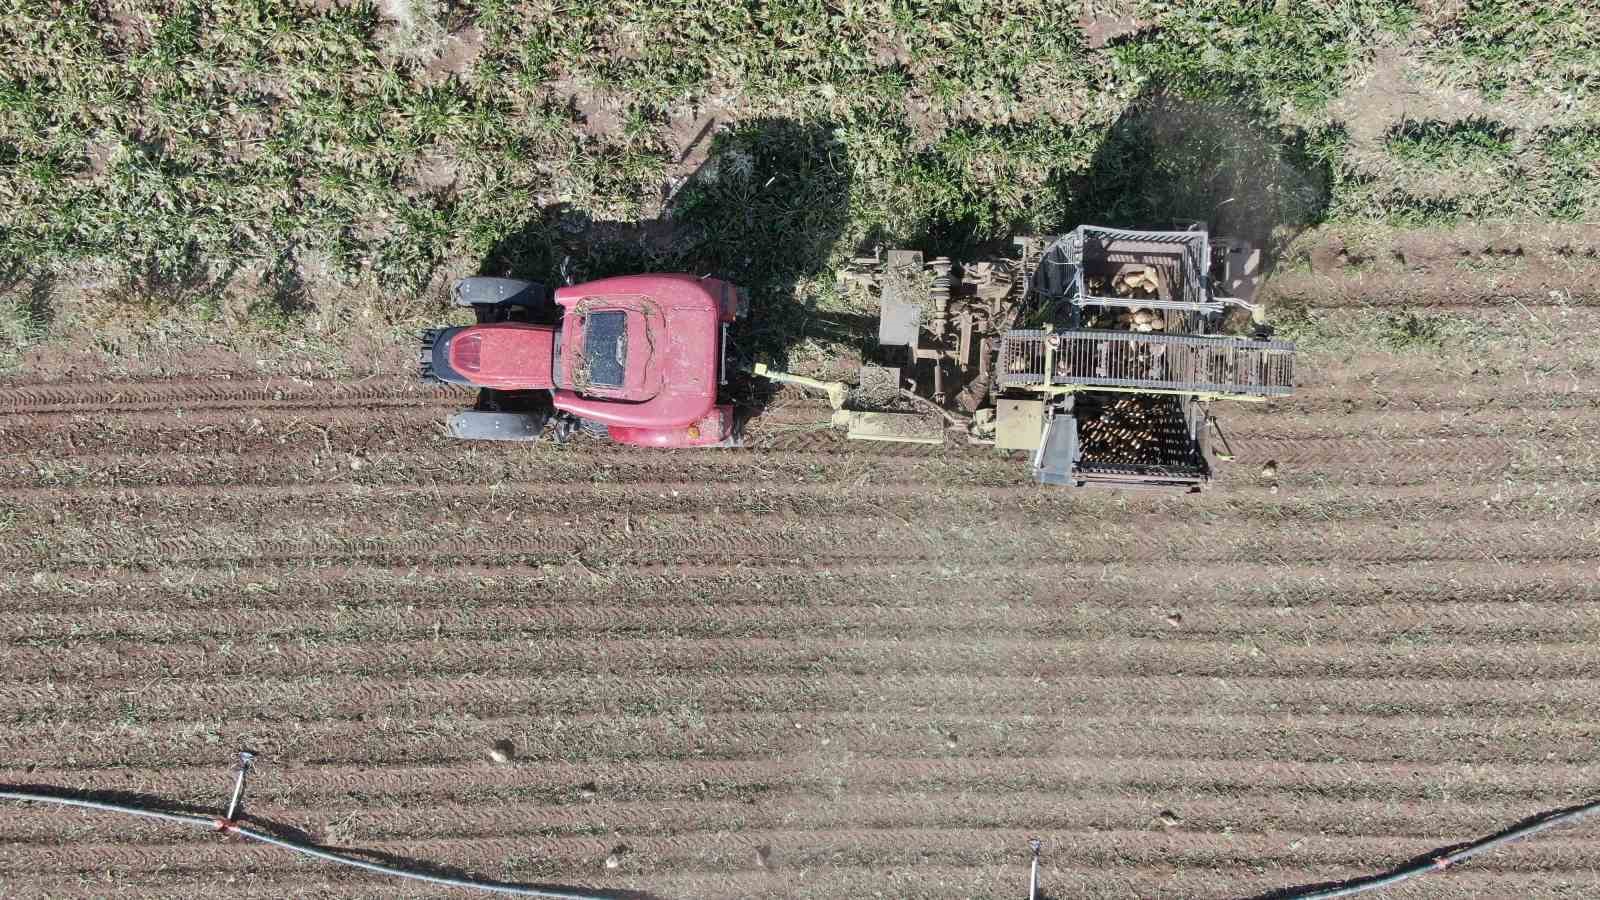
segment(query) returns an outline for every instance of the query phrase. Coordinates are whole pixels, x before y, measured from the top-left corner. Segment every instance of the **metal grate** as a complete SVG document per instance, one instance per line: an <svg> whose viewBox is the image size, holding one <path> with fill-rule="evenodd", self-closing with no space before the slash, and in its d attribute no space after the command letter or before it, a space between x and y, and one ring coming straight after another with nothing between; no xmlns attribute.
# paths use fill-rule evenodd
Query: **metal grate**
<svg viewBox="0 0 1600 900"><path fill-rule="evenodd" d="M1042 331L1011 331L1002 340L1000 379L1003 385L1073 385L1129 388L1254 397L1282 396L1292 393L1294 345L1288 342L1242 340L1229 337L1192 336L1110 331L1079 330L1049 334ZM1051 356L1050 371L1046 373L1046 355ZM1048 353L1047 341L1055 344L1053 353Z"/></svg>
<svg viewBox="0 0 1600 900"><path fill-rule="evenodd" d="M1078 231L1082 234L1079 251L1080 265L1078 277L1079 294L1085 304L1092 302L1084 288L1083 277L1095 263L1121 264L1134 263L1152 265L1164 272L1174 294L1173 300L1156 301L1154 308L1208 309L1221 308L1205 288L1210 255L1208 234L1204 231L1134 231L1083 225ZM1101 305L1122 306L1142 303L1124 298L1103 298L1095 298ZM1145 306L1152 301L1142 301Z"/></svg>
<svg viewBox="0 0 1600 900"><path fill-rule="evenodd" d="M1054 240L1044 252L1031 286L1043 297L1069 300L1080 307L1139 308L1215 312L1226 305L1212 298L1207 286L1210 254L1209 235L1203 231L1137 231L1084 225ZM1157 269L1169 296L1159 299L1109 296L1089 290L1086 278L1106 276L1128 263Z"/></svg>
<svg viewBox="0 0 1600 900"><path fill-rule="evenodd" d="M998 369L999 380L1002 385L1042 384L1045 380L1045 357L1047 333L1041 330L1013 330L1006 333L1001 339Z"/></svg>
<svg viewBox="0 0 1600 900"><path fill-rule="evenodd" d="M1082 396L1076 408L1080 453L1077 470L1080 474L1174 478L1189 480L1203 480L1209 473L1199 439L1199 409L1179 397L1158 395L1091 395Z"/></svg>

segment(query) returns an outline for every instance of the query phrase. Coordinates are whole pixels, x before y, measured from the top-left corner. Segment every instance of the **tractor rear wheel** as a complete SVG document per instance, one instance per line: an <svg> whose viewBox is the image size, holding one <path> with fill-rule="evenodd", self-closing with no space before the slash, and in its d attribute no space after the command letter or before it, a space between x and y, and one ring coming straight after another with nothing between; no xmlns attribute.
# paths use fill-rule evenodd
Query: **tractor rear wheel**
<svg viewBox="0 0 1600 900"><path fill-rule="evenodd" d="M538 439L548 418L547 414L536 412L496 412L477 410L466 410L451 416L447 423L448 432L451 437L464 440L531 441Z"/></svg>

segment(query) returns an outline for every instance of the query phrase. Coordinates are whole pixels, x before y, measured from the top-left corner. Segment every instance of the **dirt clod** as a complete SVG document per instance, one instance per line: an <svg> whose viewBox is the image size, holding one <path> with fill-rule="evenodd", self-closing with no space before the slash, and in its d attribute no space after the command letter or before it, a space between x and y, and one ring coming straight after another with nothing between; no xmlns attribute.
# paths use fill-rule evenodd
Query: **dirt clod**
<svg viewBox="0 0 1600 900"><path fill-rule="evenodd" d="M1148 27L1148 23L1132 15L1133 3L1112 3L1109 8L1092 13L1085 11L1078 20L1078 26L1083 33L1085 45L1092 49L1100 49L1120 39L1134 34Z"/></svg>
<svg viewBox="0 0 1600 900"><path fill-rule="evenodd" d="M763 869L772 870L774 867L772 848L768 845L762 845L755 848L755 857L757 865Z"/></svg>
<svg viewBox="0 0 1600 900"><path fill-rule="evenodd" d="M865 365L860 371L858 384L848 393L847 406L852 409L886 411L900 411L908 408L908 404L895 377L897 370Z"/></svg>

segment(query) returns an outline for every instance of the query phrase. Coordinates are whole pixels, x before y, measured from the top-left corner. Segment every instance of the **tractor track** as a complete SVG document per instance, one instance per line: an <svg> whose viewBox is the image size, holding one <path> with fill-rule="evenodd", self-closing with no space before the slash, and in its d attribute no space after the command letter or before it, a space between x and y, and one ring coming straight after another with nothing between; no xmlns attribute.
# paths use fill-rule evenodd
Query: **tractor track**
<svg viewBox="0 0 1600 900"><path fill-rule="evenodd" d="M101 465L126 458L117 451L135 447L175 468L200 459L223 457L243 460L267 456L286 460L313 459L339 462L347 455L415 453L444 456L459 451L432 422L415 427L384 420L325 426L299 422L271 432L245 423L241 427L153 432L97 429L94 434L76 435L63 428L23 432L0 459L16 466L46 457L60 465ZM1316 444L1331 444L1347 457L1441 453L1469 456L1489 449L1507 455L1532 442L1562 446L1600 442L1600 419L1570 412L1507 411L1451 418L1437 411L1395 412L1334 419L1308 416L1231 419L1225 433L1236 451L1257 455L1293 451L1308 455ZM1008 457L988 447L949 441L945 446L919 445L868 447L828 430L793 434L771 444L702 453L697 460L719 459L727 465L764 466L775 456L874 458L968 459L1025 468L1026 460L1020 454ZM524 448L472 448L484 461L505 465L567 459L592 463L644 461L660 452L608 448L587 454L542 445Z"/></svg>
<svg viewBox="0 0 1600 900"><path fill-rule="evenodd" d="M168 412L183 409L211 410L228 409L326 409L332 407L368 408L391 405L446 404L459 405L464 398L469 406L471 393L457 389L426 387L413 378L377 377L343 381L314 380L293 378L231 379L202 378L59 383L50 383L0 388L0 415L70 412Z"/></svg>
<svg viewBox="0 0 1600 900"><path fill-rule="evenodd" d="M102 415L64 414L0 420L7 455L47 453L56 458L90 455L107 447L194 453L335 449L349 451L379 446L451 446L443 434L443 414L428 406L404 404L373 408L329 409L322 407L245 407L225 413L160 410L131 413L110 409ZM1262 407L1252 404L1229 404L1218 411L1230 438L1255 439L1284 436L1284 432L1329 436L1327 429L1342 427L1353 434L1364 425L1378 433L1397 430L1415 435L1456 436L1461 431L1526 433L1552 431L1590 435L1595 427L1585 413L1600 409L1599 382L1592 389L1521 393L1513 398L1456 393L1427 400L1401 400L1394 396L1293 397ZM744 452L839 452L867 456L930 456L968 452L990 453L990 448L966 445L952 437L943 446L852 441L826 426L828 410L825 406L765 412L750 425ZM629 453L659 455L660 451L590 445L581 450L614 456ZM542 442L529 448L476 447L479 452L503 454L555 449ZM797 420L786 423L776 420L781 415ZM723 449L717 455L740 455Z"/></svg>
<svg viewBox="0 0 1600 900"><path fill-rule="evenodd" d="M592 486L679 480L686 483L729 482L837 482L863 486L879 483L1004 486L1030 484L1026 460L996 455L991 448L976 447L908 454L918 462L890 454L831 453L818 449L757 453L684 453L674 465L640 454L588 454L534 450L478 456L475 469L459 466L459 449L445 445L410 449L388 447L291 450L272 446L244 454L159 451L134 457L102 452L60 459L0 457L0 486L8 490L227 486L259 487L307 484L387 486L492 483L537 478L544 483L566 482ZM1494 473L1519 465L1538 468L1536 475L1592 481L1600 464L1593 442L1583 437L1384 437L1347 435L1327 439L1241 440L1233 443L1239 462L1259 464L1270 459L1303 467L1320 466L1380 486L1407 471L1363 473L1378 465L1409 467L1414 475L1434 477L1445 463L1462 472Z"/></svg>
<svg viewBox="0 0 1600 900"><path fill-rule="evenodd" d="M556 804L580 802L583 785L592 784L597 795L641 800L741 798L773 788L781 795L804 795L821 781L847 773L849 789L865 793L911 793L962 784L970 794L1031 790L1092 792L1095 788L1127 784L1131 795L1159 796L1192 780L1227 795L1289 795L1301 800L1440 802L1435 786L1450 786L1452 803L1536 803L1543 797L1580 798L1592 790L1594 766L1589 763L1496 764L1492 781L1477 778L1455 763L1394 761L1288 761L1267 759L1201 760L1163 754L1152 757L1114 755L962 756L867 758L854 765L842 749L830 760L817 753L786 760L775 756L737 760L659 758L647 760L537 760L543 779L531 781L519 767L490 766L480 755L424 763L398 759L292 765L258 775L256 783L267 797L281 796L315 804L336 803L350 797L454 802L490 795ZM215 767L174 761L158 768L116 765L132 788L184 798L214 795ZM106 771L96 767L62 767L58 762L28 770L7 770L8 781L40 780L85 789L105 779Z"/></svg>
<svg viewBox="0 0 1600 900"><path fill-rule="evenodd" d="M1210 710L1220 715L1259 714L1263 708L1284 716L1358 715L1382 724L1392 719L1459 716L1513 721L1526 717L1583 723L1594 720L1596 679L1587 678L1531 680L1514 677L1485 683L1462 677L1394 679L1325 676L1299 684L1256 669L1216 681L1161 674L1057 677L988 675L953 678L912 673L881 682L864 696L860 677L852 673L663 675L632 685L624 675L593 675L572 684L557 679L531 685L516 677L484 674L408 676L336 675L255 676L249 681L218 673L181 683L108 679L93 690L57 683L0 685L0 695L16 707L18 723L58 723L80 717L103 718L108 737L123 729L117 723L135 699L148 708L151 724L211 721L222 706L247 713L272 733L282 721L445 721L465 714L488 720L541 716L637 716L640 709L671 709L672 698L690 696L705 715L728 714L751 708L792 711L802 723L804 710L845 711L901 707L926 711L930 715L981 715L985 710L1029 708L1026 698L1039 697L1037 708L1088 715L1123 712L1146 705L1165 710ZM198 728L183 745L199 761L215 753ZM123 758L131 748L108 744L101 752ZM173 754L178 745L147 752ZM1115 689L1125 701L1103 694Z"/></svg>
<svg viewBox="0 0 1600 900"><path fill-rule="evenodd" d="M623 836L671 837L665 825L671 815L687 817L685 833L703 839L740 830L738 822L751 830L815 835L826 831L830 819L809 806L775 800L758 805L735 801L709 801L661 806L643 803L610 802L541 808L537 820L529 816L526 807L488 801L473 805L446 802L382 810L366 830L374 840L422 840L443 821L452 825L439 839L493 838L497 835L531 837L544 832L553 836L582 836L594 816L603 816ZM962 828L1001 828L1028 796L1020 791L965 797L961 808L935 798L852 791L837 800L838 819L858 827L892 827L899 818L918 828L955 827ZM1040 792L1047 809L1041 812L1041 828L1059 832L1143 830L1152 817L1148 805L1159 798L1140 796L1110 800L1071 790ZM1363 800L1308 802L1266 823L1265 832L1307 834L1342 815L1358 817L1363 826L1352 837L1428 837L1414 831L1415 823L1385 804ZM1462 834L1491 830L1496 823L1492 806L1470 804L1436 804L1440 826ZM1203 834L1229 822L1229 804L1199 798L1187 805L1182 831ZM134 839L146 846L170 846L180 840L164 840L161 825L141 826ZM362 801L336 800L318 807L318 814L329 816L358 807ZM22 834L17 843L47 844L50 834L42 829ZM1266 800L1269 795L1260 794L1238 800Z"/></svg>
<svg viewBox="0 0 1600 900"><path fill-rule="evenodd" d="M388 428L401 436L426 433L434 441L442 440L440 429L415 427L443 422L433 407L458 407L470 403L470 395L460 391L425 389L393 377L344 382L311 382L292 379L264 380L258 384L206 381L117 383L0 389L0 432L18 441L54 440L36 447L53 451L101 441L119 445L129 439L197 440L212 432L247 441L253 434L281 441L285 429L301 435L300 442L323 439L322 432L304 430L311 425L328 425L330 437L348 431L357 434ZM1381 424L1385 413L1472 413L1475 427L1484 415L1503 416L1507 425L1526 424L1517 418L1542 411L1555 416L1600 407L1600 377L1550 377L1535 385L1517 384L1513 393L1500 381L1441 384L1435 372L1425 382L1392 384L1380 391L1364 380L1341 385L1304 386L1298 395L1264 404L1225 404L1225 420L1238 428L1265 417L1272 428L1290 418L1303 417L1312 425L1327 422L1328 414L1378 416ZM916 455L939 452L937 447L850 441L826 426L829 410L820 400L784 394L764 408L750 425L750 449L796 449L841 446L865 453L880 452ZM104 399L104 405L79 404L95 416L73 413L72 397ZM35 406L48 408L50 418L39 418ZM128 402L113 402L126 394ZM1435 420L1435 428L1450 427Z"/></svg>
<svg viewBox="0 0 1600 900"><path fill-rule="evenodd" d="M1192 527L1153 536L1148 528L1163 515L1131 516L1076 540L1072 547L1043 553L1029 535L995 536L976 548L965 532L983 529L984 519L960 513L953 522L941 523L930 517L922 529L857 522L780 522L760 528L740 526L741 515L687 517L684 524L663 522L629 531L612 521L609 534L582 537L554 529L536 536L498 531L466 534L446 523L424 530L281 536L240 536L227 531L115 543L90 539L51 549L32 542L0 544L0 552L39 572L75 568L95 562L140 567L152 560L199 569L233 567L246 560L274 562L303 561L306 567L382 563L393 567L447 562L577 564L603 582L607 570L620 566L663 566L736 558L753 567L827 556L845 562L974 560L996 565L1012 558L1111 563L1133 556L1173 563L1269 558L1399 563L1480 559L1533 562L1582 561L1600 558L1600 539L1554 522L1537 529L1514 519L1478 516L1443 522L1387 523L1387 542L1376 546L1359 531L1286 529L1246 547L1238 541L1259 529L1246 520L1231 527Z"/></svg>
<svg viewBox="0 0 1600 900"><path fill-rule="evenodd" d="M398 572L389 567L355 566L320 569L315 579L298 578L297 567L241 560L237 568L216 572L162 572L94 567L50 573L0 573L0 588L28 597L35 609L144 608L144 594L173 599L175 606L247 601L252 595L287 602L303 596L323 601L344 593L348 607L387 602L396 590L411 586L434 593L434 605L463 602L484 594L498 596L507 589L556 602L567 600L594 585L596 572L573 568L520 564L417 566ZM1190 580L1219 587L1225 606L1302 605L1312 601L1349 606L1368 592L1393 599L1472 597L1518 602L1594 597L1599 569L1587 562L1556 563L1536 568L1509 567L1490 559L1451 560L1449 577L1405 563L1366 563L1351 559L1301 564L1291 560L1201 561L1185 568ZM608 598L635 603L658 597L668 606L685 597L702 603L701 584L714 593L734 584L744 587L722 601L735 607L760 591L773 604L808 605L815 600L794 595L790 589L804 583L847 584L874 591L879 583L935 577L973 585L1049 583L1089 600L1138 592L1138 596L1180 595L1195 599L1186 583L1144 583L1145 565L1137 559L1102 563L1029 559L1006 564L1003 570L976 569L933 573L916 561L884 565L843 564L820 570L807 561L766 567L753 580L738 560L681 565L667 572L607 571ZM997 592L973 592L972 599L1001 595ZM831 592L818 599L834 602Z"/></svg>
<svg viewBox="0 0 1600 900"><path fill-rule="evenodd" d="M1174 854L1191 864L1221 868L1286 863L1359 866L1376 850L1408 835L1353 835L1306 852L1290 847L1294 832L1244 831L1229 835L1200 834L1180 830L1064 829L1053 833L1059 841L1082 851L1073 858L1084 868L1155 867ZM873 859L895 869L930 864L992 870L1018 854L1013 848L1019 841L1025 849L1029 831L1010 828L875 829L843 827L817 832L776 829L759 836L788 849L786 864L799 871L831 863L866 867ZM95 860L109 867L147 871L166 870L177 876L197 877L229 864L267 869L282 863L282 851L259 845L213 842L122 844L102 840L84 843L84 859L62 859L63 869L96 875ZM736 837L687 835L667 838L643 837L629 845L635 872L666 871L720 873L755 867L755 835ZM519 836L495 840L443 838L422 842L376 841L372 846L376 852L456 859L479 866L517 857L518 848L527 842ZM614 836L546 838L544 856L564 867L596 863L616 845ZM1587 848L1581 839L1552 836L1539 843L1541 864L1552 868L1582 863ZM37 847L0 847L0 873L18 871L24 860L41 852ZM1486 870L1517 872L1516 863L1485 864Z"/></svg>
<svg viewBox="0 0 1600 900"><path fill-rule="evenodd" d="M1539 642L1522 639L1512 646L1440 638L1382 643L1333 640L1294 644L1262 638L1252 643L1183 636L1072 639L998 638L977 644L959 638L906 641L859 638L849 640L748 638L596 639L576 644L547 638L458 640L442 645L432 640L338 641L263 646L261 653L242 654L204 642L167 645L112 641L93 646L56 647L12 646L6 651L20 672L12 677L23 686L67 678L82 684L108 684L130 677L200 678L219 670L239 677L282 678L318 673L391 678L425 661L432 672L445 675L544 676L612 675L683 676L713 660L725 672L787 674L838 670L873 677L920 674L1006 676L1047 673L1057 677L1176 674L1205 678L1274 673L1281 677L1416 678L1471 676L1488 680L1577 678L1593 670L1587 642L1573 639ZM1339 652L1337 663L1322 657Z"/></svg>
<svg viewBox="0 0 1600 900"><path fill-rule="evenodd" d="M960 899L1005 895L1020 880L1026 890L1028 869L1011 857L977 867L922 861L886 869L858 859L832 857L791 879L787 869L774 865L775 871L754 864L715 871L651 870L595 873L587 882L597 888L645 896L690 897L712 900L832 900L839 897L902 896ZM229 896L238 900L279 900L286 896L308 896L332 890L350 900L387 900L449 896L417 886L396 885L372 876L309 869L284 871L263 866L229 886ZM1206 900L1263 895L1287 885L1321 883L1333 872L1352 877L1367 873L1358 860L1333 865L1310 858L1276 863L1270 869L1210 870L1182 873L1185 895ZM1427 896L1451 900L1488 896L1507 897L1561 896L1600 890L1600 880L1583 872L1539 868L1541 856L1520 869L1475 869L1472 879L1443 879ZM1173 888L1173 865L1121 863L1100 866L1059 862L1046 867L1052 888L1065 896L1098 899L1165 896ZM94 872L39 876L31 880L48 897L99 887L130 897L162 897L175 877L204 879L199 871L154 869L120 874L115 879ZM390 845L391 852L424 857L461 851L459 843L438 846L410 843ZM1421 853L1422 843L1395 839L1396 852ZM569 861L573 869L587 872L590 860ZM988 836L995 842L1015 837L1007 831ZM744 856L754 860L754 846L746 846ZM1281 839L1293 844L1297 836L1283 834ZM215 859L219 869L229 861L225 857Z"/></svg>
<svg viewBox="0 0 1600 900"><path fill-rule="evenodd" d="M1591 758L1582 745L1593 738L1594 726L1583 722L1553 721L1544 735L1531 737L1488 720L1391 717L1383 723L1393 740L1379 747L1368 738L1371 718L1342 715L1276 716L1086 715L1067 724L1042 707L998 716L979 708L924 714L881 715L825 709L706 715L703 728L688 727L682 718L607 714L522 715L458 722L445 715L407 727L380 717L281 723L271 735L254 736L280 756L315 754L324 764L390 757L445 766L470 762L453 756L463 740L490 744L509 730L529 729L518 755L525 765L560 759L621 766L664 757L735 763L784 755L822 771L847 760L942 758L988 759L1092 755L1102 742L1115 741L1120 755L1159 759L1177 734L1205 748L1191 756L1201 762L1253 761L1266 757L1278 762L1430 765L1429 741L1444 738L1478 746L1459 760L1464 765L1493 765L1497 760L1487 741L1510 741L1555 763L1583 766ZM67 754L86 769L204 763L206 750L190 741L194 729L187 723L149 722L138 725L150 739L173 747L163 758L142 747L118 748L119 728L98 732L91 747L76 747L59 736L56 724L22 725L0 738L0 746L10 759L44 759ZM465 798L410 792L391 797L362 792L359 805L461 803ZM570 801L570 785L553 797L546 791L513 790L499 799L541 803ZM765 784L765 800L802 796L814 775L779 785ZM669 795L627 798L659 805L673 798ZM335 807L354 804L336 795L319 801ZM673 817L679 829L692 812ZM575 730L592 737L574 739Z"/></svg>
<svg viewBox="0 0 1600 900"><path fill-rule="evenodd" d="M576 519L594 518L594 503L611 498L588 491L487 491L451 486L441 490L278 491L270 488L237 496L205 490L131 496L125 491L70 495L65 500L46 490L14 498L10 510L16 521L37 522L49 536L12 549L15 553L93 555L113 562L128 553L183 556L205 546L237 546L241 529L284 535L325 546L352 532L373 548L389 543L386 534L416 531L406 546L434 549L427 539L445 530L473 536L494 531L493 521L515 522L521 531L541 536L561 531ZM892 516L904 526L912 522L977 527L1001 515L1021 525L1047 526L1063 521L1094 519L1116 528L1172 513L1168 502L1093 505L1066 518L1027 487L957 489L931 504L916 486L897 485L845 490L829 486L793 486L765 490L720 486L703 489L662 486L630 496L600 521L636 546L645 546L655 534L692 535L707 524L783 536L800 520L844 532L875 513ZM1444 504L1422 493L1396 490L1386 502L1337 486L1299 491L1276 504L1272 493L1232 498L1218 492L1191 505L1212 529L1244 520L1331 525L1376 520L1392 523L1418 521L1432 511L1488 522L1517 520L1533 512L1552 520L1583 518L1600 499L1600 491L1580 487L1559 498L1502 484L1465 485ZM135 536L116 531L132 514L141 523ZM484 537L475 546L492 550L503 537ZM570 545L556 539L550 551L561 552Z"/></svg>
<svg viewBox="0 0 1600 900"><path fill-rule="evenodd" d="M309 598L296 605L290 597L274 596L272 607L244 609L229 615L215 608L140 610L100 607L63 612L21 611L0 615L0 640L40 647L71 647L87 642L136 640L153 646L246 636L260 641L294 639L320 643L353 639L418 640L426 638L553 638L568 633L590 637L758 638L764 636L832 636L842 639L892 631L910 640L931 637L1069 637L1156 636L1181 631L1184 637L1291 640L1313 632L1320 638L1356 639L1386 627L1401 639L1429 641L1461 636L1545 640L1583 636L1600 629L1600 597L1571 607L1457 599L1448 603L1395 600L1386 594L1336 610L1310 609L1291 617L1283 606L1235 607L1189 606L1190 618L1173 626L1145 608L1098 603L1059 591L1044 591L1022 600L926 602L927 580L862 590L864 603L819 609L748 602L723 611L689 604L549 605L484 603L440 605L426 593L401 591L383 603L355 609L327 610ZM1079 600L1075 610L1057 611L1056 605L1069 598Z"/></svg>

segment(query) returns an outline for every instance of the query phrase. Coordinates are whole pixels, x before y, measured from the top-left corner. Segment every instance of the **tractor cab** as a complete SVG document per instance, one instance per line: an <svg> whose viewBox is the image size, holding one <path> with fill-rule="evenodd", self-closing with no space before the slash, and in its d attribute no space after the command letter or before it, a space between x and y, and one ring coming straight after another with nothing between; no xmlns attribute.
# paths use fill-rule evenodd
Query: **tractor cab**
<svg viewBox="0 0 1600 900"><path fill-rule="evenodd" d="M717 403L719 389L726 380L726 327L744 311L744 294L725 282L683 274L625 276L559 288L549 300L532 285L500 279L467 279L456 287L457 302L477 310L479 324L425 333L422 364L425 377L480 389L478 409L452 419L453 434L470 438L529 439L537 436L545 420L531 421L540 407L570 423L580 423L621 443L668 447L717 445L732 440L733 406ZM482 281L500 285L493 292Z"/></svg>

